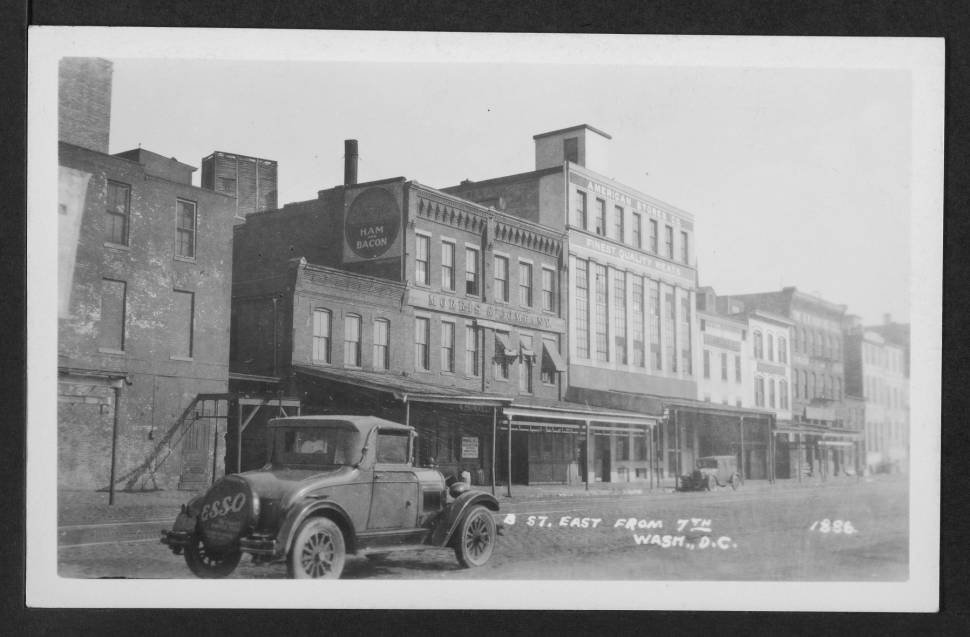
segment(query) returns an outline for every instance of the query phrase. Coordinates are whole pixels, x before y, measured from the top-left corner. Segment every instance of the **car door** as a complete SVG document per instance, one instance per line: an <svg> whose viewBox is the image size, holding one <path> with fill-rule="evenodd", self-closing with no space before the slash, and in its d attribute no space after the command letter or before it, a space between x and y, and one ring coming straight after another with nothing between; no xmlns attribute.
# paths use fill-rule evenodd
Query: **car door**
<svg viewBox="0 0 970 637"><path fill-rule="evenodd" d="M415 472L409 461L410 432L404 430L389 429L377 431L376 458L373 475L373 487L368 525L368 530L406 530L413 529L417 526L419 483Z"/></svg>

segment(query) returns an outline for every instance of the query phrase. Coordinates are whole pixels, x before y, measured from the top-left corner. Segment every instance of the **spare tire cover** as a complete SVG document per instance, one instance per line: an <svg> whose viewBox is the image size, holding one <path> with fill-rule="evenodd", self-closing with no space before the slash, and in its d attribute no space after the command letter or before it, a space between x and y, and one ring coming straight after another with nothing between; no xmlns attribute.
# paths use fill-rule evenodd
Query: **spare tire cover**
<svg viewBox="0 0 970 637"><path fill-rule="evenodd" d="M227 477L216 483L204 496L199 517L204 542L207 548L215 548L228 547L236 543L253 521L253 494L249 484L245 480L235 477Z"/></svg>

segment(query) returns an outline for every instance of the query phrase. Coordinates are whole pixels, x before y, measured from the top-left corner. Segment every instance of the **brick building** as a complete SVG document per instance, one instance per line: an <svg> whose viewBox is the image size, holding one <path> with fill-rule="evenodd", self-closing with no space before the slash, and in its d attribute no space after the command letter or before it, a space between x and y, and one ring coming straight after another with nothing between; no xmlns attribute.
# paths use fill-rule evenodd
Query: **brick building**
<svg viewBox="0 0 970 637"><path fill-rule="evenodd" d="M891 332L886 336L875 326L863 327L857 317L851 315L846 322L846 390L863 399L865 441L863 462L869 471L898 471L907 469L909 442L909 384L907 358L907 349L904 344L891 340L896 334Z"/></svg>
<svg viewBox="0 0 970 637"><path fill-rule="evenodd" d="M697 275L694 242L694 220L692 214L607 177L611 136L591 126L582 125L535 135L535 171L478 181L466 181L443 190L566 233L567 253L564 258L568 329L568 400L600 407L630 410L655 419L660 425L647 442L609 431L595 437L591 470L599 481L647 480L647 472L656 468L659 477L675 477L690 469L698 452L729 453L737 438L711 446L698 439L698 434L727 418L739 435L740 415L732 408L717 408L697 400L696 354L699 335L696 313ZM749 414L752 430L757 429L759 438L767 438L767 414Z"/></svg>
<svg viewBox="0 0 970 637"><path fill-rule="evenodd" d="M652 421L630 413L590 408L563 400L567 385L565 299L563 292L563 232L400 178L358 184L350 177L345 185L321 191L316 199L249 216L235 231L233 306L233 376L240 385L258 376L267 377L266 392L276 383L286 395L300 398L302 411L372 413L417 426L421 437L419 461L436 464L444 471L468 470L476 481L568 482L581 480L586 452L583 433L618 428L643 438Z"/></svg>
<svg viewBox="0 0 970 637"><path fill-rule="evenodd" d="M211 436L216 417L225 417L225 403L199 402L200 395L226 393L228 380L228 311L230 298L232 199L190 185L191 167L140 149L112 156L63 142L59 146L60 298L58 345L59 485L75 488L107 488L113 471L116 485L127 489L166 488L203 482L212 470Z"/></svg>
<svg viewBox="0 0 970 637"><path fill-rule="evenodd" d="M800 291L793 287L785 287L781 291L727 296L722 299L729 312L759 310L783 317L793 323L790 327L792 417L790 425L781 422L776 429L778 476L803 477L822 477L855 473L856 447L861 444L862 432L848 427L844 409L845 385L844 348L842 328L846 307ZM783 471L787 460L787 471Z"/></svg>
<svg viewBox="0 0 970 637"><path fill-rule="evenodd" d="M193 167L141 148L113 155L107 154L111 95L111 62L94 59L66 59L60 64L58 266L58 485L71 488L168 488L202 484L221 468L221 456L210 445L225 428L229 344L228 313L230 296L232 199L191 185Z"/></svg>

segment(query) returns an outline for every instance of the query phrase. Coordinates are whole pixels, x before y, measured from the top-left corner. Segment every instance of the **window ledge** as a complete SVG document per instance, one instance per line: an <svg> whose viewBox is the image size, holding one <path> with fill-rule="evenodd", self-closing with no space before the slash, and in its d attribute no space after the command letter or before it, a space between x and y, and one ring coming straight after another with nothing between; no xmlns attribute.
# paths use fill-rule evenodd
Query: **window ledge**
<svg viewBox="0 0 970 637"><path fill-rule="evenodd" d="M194 361L194 357L187 357L183 356L171 355L169 360L179 361L183 361L190 362Z"/></svg>
<svg viewBox="0 0 970 637"><path fill-rule="evenodd" d="M98 350L99 353L114 355L125 355L126 351L112 348L99 347Z"/></svg>
<svg viewBox="0 0 970 637"><path fill-rule="evenodd" d="M103 245L106 248L108 248L114 251L123 252L130 252L130 246L128 245L105 241Z"/></svg>
<svg viewBox="0 0 970 637"><path fill-rule="evenodd" d="M177 261L189 263L196 263L196 257L190 257L175 255L173 260Z"/></svg>

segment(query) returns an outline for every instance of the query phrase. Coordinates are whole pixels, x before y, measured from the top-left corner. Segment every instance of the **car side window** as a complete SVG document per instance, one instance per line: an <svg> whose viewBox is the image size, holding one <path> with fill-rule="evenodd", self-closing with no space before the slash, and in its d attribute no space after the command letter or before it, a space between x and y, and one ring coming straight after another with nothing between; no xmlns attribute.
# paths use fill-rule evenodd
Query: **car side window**
<svg viewBox="0 0 970 637"><path fill-rule="evenodd" d="M377 456L376 461L379 463L385 463L404 464L408 460L407 456L409 437L408 432L384 432L382 431L378 433Z"/></svg>

